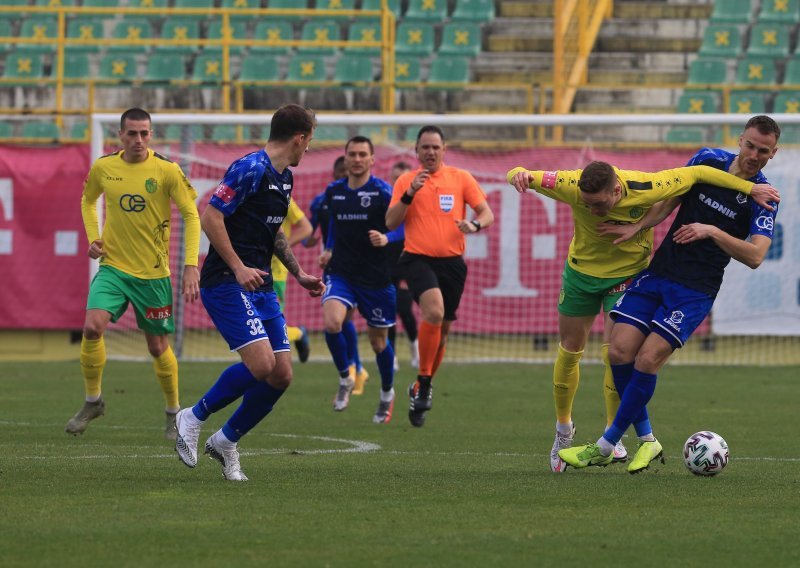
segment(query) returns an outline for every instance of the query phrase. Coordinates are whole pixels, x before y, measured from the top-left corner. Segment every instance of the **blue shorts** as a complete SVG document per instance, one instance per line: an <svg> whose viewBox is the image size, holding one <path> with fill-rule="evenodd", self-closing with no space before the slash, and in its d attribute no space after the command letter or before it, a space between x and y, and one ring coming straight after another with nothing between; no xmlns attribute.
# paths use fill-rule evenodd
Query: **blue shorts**
<svg viewBox="0 0 800 568"><path fill-rule="evenodd" d="M268 340L274 352L290 352L290 344L287 333L285 320L274 292L246 292L238 283L227 283L211 287L201 288L200 293L203 305L220 333L232 351L236 351L256 341Z"/></svg>
<svg viewBox="0 0 800 568"><path fill-rule="evenodd" d="M364 317L369 327L383 328L395 326L396 310L396 291L394 285L389 285L383 288L375 289L364 288L352 285L343 277L336 275L325 275L326 289L322 299L323 304L329 300L335 299L341 302L349 309L357 306L360 314Z"/></svg>
<svg viewBox="0 0 800 568"><path fill-rule="evenodd" d="M613 320L618 323L625 323L635 326L646 335L653 332L661 336L676 349L682 347L711 310L714 299L706 294L670 280L645 271L636 277L610 313Z"/></svg>

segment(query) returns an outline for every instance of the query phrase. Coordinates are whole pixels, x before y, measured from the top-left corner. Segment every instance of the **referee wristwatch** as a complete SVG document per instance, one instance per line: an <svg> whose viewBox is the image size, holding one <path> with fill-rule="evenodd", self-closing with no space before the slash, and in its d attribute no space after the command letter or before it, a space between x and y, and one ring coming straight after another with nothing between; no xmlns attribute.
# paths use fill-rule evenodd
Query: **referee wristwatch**
<svg viewBox="0 0 800 568"><path fill-rule="evenodd" d="M471 221L471 223L475 228L475 232L479 232L481 229L482 228L480 222L476 219L475 219Z"/></svg>

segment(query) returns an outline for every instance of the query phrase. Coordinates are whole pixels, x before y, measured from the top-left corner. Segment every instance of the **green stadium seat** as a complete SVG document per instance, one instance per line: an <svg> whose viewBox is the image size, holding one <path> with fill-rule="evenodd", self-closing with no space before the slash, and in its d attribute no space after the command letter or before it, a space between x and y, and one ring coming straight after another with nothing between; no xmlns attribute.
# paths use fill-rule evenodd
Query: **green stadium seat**
<svg viewBox="0 0 800 568"><path fill-rule="evenodd" d="M694 144L700 146L707 140L707 136L706 129L702 127L673 127L666 133L665 142L669 144Z"/></svg>
<svg viewBox="0 0 800 568"><path fill-rule="evenodd" d="M762 114L766 112L766 99L769 93L765 91L733 91L730 93L729 104L726 112L732 113L749 114Z"/></svg>
<svg viewBox="0 0 800 568"><path fill-rule="evenodd" d="M89 128L87 122L79 121L74 123L70 128L70 132L69 137L73 139L84 140L88 139L89 133Z"/></svg>
<svg viewBox="0 0 800 568"><path fill-rule="evenodd" d="M281 78L280 73L280 65L277 59L268 55L256 54L252 54L242 58L239 81L243 82L256 81L277 81Z"/></svg>
<svg viewBox="0 0 800 568"><path fill-rule="evenodd" d="M316 0L316 9L321 10L355 10L355 0ZM344 17L349 18L349 16L341 16Z"/></svg>
<svg viewBox="0 0 800 568"><path fill-rule="evenodd" d="M43 17L37 16L24 20L21 26L19 36L20 38L41 40L50 39L55 39L57 36L57 19L50 17ZM21 45L24 49L32 51L49 52L55 50L55 44L51 43L26 43Z"/></svg>
<svg viewBox="0 0 800 568"><path fill-rule="evenodd" d="M685 113L698 114L719 112L720 100L719 92L715 91L708 91L692 90L681 93L677 106L677 113Z"/></svg>
<svg viewBox="0 0 800 568"><path fill-rule="evenodd" d="M331 142L344 143L349 137L347 127L342 125L319 125L314 132L314 140L320 142Z"/></svg>
<svg viewBox="0 0 800 568"><path fill-rule="evenodd" d="M746 52L748 56L777 57L783 57L789 54L789 45L790 27L785 25L766 23L755 24L751 29L749 46Z"/></svg>
<svg viewBox="0 0 800 568"><path fill-rule="evenodd" d="M237 132L238 128L236 125L226 124L217 124L219 125L214 125L212 129L211 140L218 143L235 142L238 140Z"/></svg>
<svg viewBox="0 0 800 568"><path fill-rule="evenodd" d="M20 20L28 16L29 14L18 12L2 12L0 15L0 19L16 20ZM28 0L3 0L3 6L7 7L16 6L28 6Z"/></svg>
<svg viewBox="0 0 800 568"><path fill-rule="evenodd" d="M290 41L294 40L294 32L291 24L285 21L274 19L260 20L256 25L253 40L272 42L285 41ZM287 54L292 48L288 46L274 45L251 45L250 50L251 53L262 53Z"/></svg>
<svg viewBox="0 0 800 568"><path fill-rule="evenodd" d="M230 34L232 39L239 40L247 40L246 20L241 19L230 19ZM209 25L207 39L222 39L222 26L223 22L220 20L214 20ZM241 45L231 45L229 48L231 54L240 54L244 51L245 47ZM203 47L207 51L222 51L222 45L207 45Z"/></svg>
<svg viewBox="0 0 800 568"><path fill-rule="evenodd" d="M788 113L795 114L800 113L800 91L782 91L777 94L774 103L774 113ZM780 140L784 140L782 136Z"/></svg>
<svg viewBox="0 0 800 568"><path fill-rule="evenodd" d="M398 139L397 134L397 127L393 126L359 126L358 131L359 135L367 137L375 144L396 143Z"/></svg>
<svg viewBox="0 0 800 568"><path fill-rule="evenodd" d="M261 0L223 0L222 4L222 8L239 9L261 9ZM243 16L249 19L252 16ZM236 17L242 17L241 15Z"/></svg>
<svg viewBox="0 0 800 568"><path fill-rule="evenodd" d="M481 51L481 29L479 25L471 23L457 22L454 22L443 25L442 41L438 51L441 54L452 55L475 56Z"/></svg>
<svg viewBox="0 0 800 568"><path fill-rule="evenodd" d="M0 139L14 138L14 124L10 122L6 121L2 121L0 124Z"/></svg>
<svg viewBox="0 0 800 568"><path fill-rule="evenodd" d="M3 77L8 78L28 80L29 79L38 79L44 77L44 71L43 56L40 52L24 50L18 50L11 53L6 57L3 72Z"/></svg>
<svg viewBox="0 0 800 568"><path fill-rule="evenodd" d="M179 17L172 17L164 22L161 33L161 39L166 40L191 40L199 38L199 23L197 18L183 16ZM194 43L181 45L169 44L166 42L158 47L159 54L164 53L172 53L186 55L193 53L198 48L198 44Z"/></svg>
<svg viewBox="0 0 800 568"><path fill-rule="evenodd" d="M737 63L736 83L743 85L769 85L776 83L776 70L774 60L758 57L745 57Z"/></svg>
<svg viewBox="0 0 800 568"><path fill-rule="evenodd" d="M780 144L800 144L800 126L794 125L789 125L781 127L781 131Z"/></svg>
<svg viewBox="0 0 800 568"><path fill-rule="evenodd" d="M10 20L0 18L0 37L12 37L12 25ZM0 43L0 54L10 51L12 48L12 43Z"/></svg>
<svg viewBox="0 0 800 568"><path fill-rule="evenodd" d="M722 84L727 82L728 68L727 60L721 59L712 59L699 57L690 64L687 83L691 85L704 84Z"/></svg>
<svg viewBox="0 0 800 568"><path fill-rule="evenodd" d="M148 58L145 74L145 80L152 82L167 82L185 79L186 71L186 61L184 56L176 54L167 54L156 57L152 57Z"/></svg>
<svg viewBox="0 0 800 568"><path fill-rule="evenodd" d="M82 6L86 8L118 8L121 3L117 0L82 0ZM87 14L89 18L102 19L114 18L117 15L111 13L105 14Z"/></svg>
<svg viewBox="0 0 800 568"><path fill-rule="evenodd" d="M78 40L103 40L103 25L102 20L93 18L91 19L77 18L68 22L67 27L67 38ZM92 45L85 44L83 45L67 45L66 49L73 51L90 52L95 53L99 51L100 47L98 44Z"/></svg>
<svg viewBox="0 0 800 568"><path fill-rule="evenodd" d="M465 84L469 82L469 60L464 57L438 56L431 64L428 83L452 83Z"/></svg>
<svg viewBox="0 0 800 568"><path fill-rule="evenodd" d="M490 22L495 16L495 4L494 0L456 0L455 8L451 16L452 20L457 21Z"/></svg>
<svg viewBox="0 0 800 568"><path fill-rule="evenodd" d="M380 11L382 8L381 0L362 0L361 7L362 10L376 11ZM400 0L387 0L389 10L393 12L396 17L399 16L401 11Z"/></svg>
<svg viewBox="0 0 800 568"><path fill-rule="evenodd" d="M298 10L300 9L305 10L309 9L309 0L266 0L267 8L274 9L287 9ZM304 20L306 16L294 15L289 16L281 15L280 20L290 22Z"/></svg>
<svg viewBox="0 0 800 568"><path fill-rule="evenodd" d="M327 74L325 64L323 57L315 55L297 54L289 62L287 81L307 83L325 82Z"/></svg>
<svg viewBox="0 0 800 568"><path fill-rule="evenodd" d="M729 57L737 57L742 51L742 36L740 28L737 24L716 24L712 23L705 28L701 45L699 55Z"/></svg>
<svg viewBox="0 0 800 568"><path fill-rule="evenodd" d="M174 7L181 9L211 9L215 7L214 0L174 0Z"/></svg>
<svg viewBox="0 0 800 568"><path fill-rule="evenodd" d="M758 22L766 22L782 24L794 24L800 21L800 0L761 0L761 8L758 17Z"/></svg>
<svg viewBox="0 0 800 568"><path fill-rule="evenodd" d="M754 5L755 3L750 0L715 0L713 10L710 19L713 22L723 22L748 23L753 19Z"/></svg>
<svg viewBox="0 0 800 568"><path fill-rule="evenodd" d="M204 135L203 126L199 124L171 124L167 126L164 136L164 139L169 142L174 142L186 140L189 141L199 141L204 139Z"/></svg>
<svg viewBox="0 0 800 568"><path fill-rule="evenodd" d="M63 71L63 77L66 79L86 79L90 77L90 64L88 54L79 52L65 52ZM56 76L55 61L53 65L52 76Z"/></svg>
<svg viewBox="0 0 800 568"><path fill-rule="evenodd" d="M113 33L113 38L117 40L128 40L134 43L126 44L116 44L112 43L109 47L109 51L140 53L145 53L149 51L149 46L135 42L141 39L153 39L153 30L152 25L148 19L144 18L125 18L116 24Z"/></svg>
<svg viewBox="0 0 800 568"><path fill-rule="evenodd" d="M382 29L380 23L375 21L357 21L350 26L348 34L348 41L369 41L380 42ZM357 47L346 47L345 50L350 53L354 53L378 55L381 51L380 47Z"/></svg>
<svg viewBox="0 0 800 568"><path fill-rule="evenodd" d="M404 21L409 21L413 20L431 22L435 23L443 21L447 15L447 0L409 0L409 4L404 16Z"/></svg>
<svg viewBox="0 0 800 568"><path fill-rule="evenodd" d="M326 21L312 20L303 25L301 35L301 39L307 41L315 41L320 42L337 41L341 39L341 31L338 23L334 21ZM339 48L320 45L314 46L302 46L297 49L299 53L307 54L334 55Z"/></svg>
<svg viewBox="0 0 800 568"><path fill-rule="evenodd" d="M205 83L213 83L218 84L223 82L223 62L221 54L204 54L197 57L194 62L192 77L193 80Z"/></svg>
<svg viewBox="0 0 800 568"><path fill-rule="evenodd" d="M101 58L99 69L99 78L102 79L114 80L127 82L135 80L140 78L137 72L137 65L136 58L133 54L127 53L108 53Z"/></svg>
<svg viewBox="0 0 800 568"><path fill-rule="evenodd" d="M22 137L30 139L42 139L48 142L57 140L60 136L60 130L58 126L55 122L45 121L27 121L23 124L22 131Z"/></svg>
<svg viewBox="0 0 800 568"><path fill-rule="evenodd" d="M795 56L787 60L785 70L783 84L788 85L800 85L800 56Z"/></svg>
<svg viewBox="0 0 800 568"><path fill-rule="evenodd" d="M427 56L434 52L434 33L433 26L427 23L402 21L398 26L396 34L396 53L399 55L416 55Z"/></svg>
<svg viewBox="0 0 800 568"><path fill-rule="evenodd" d="M128 7L135 8L166 8L168 4L167 0L128 0Z"/></svg>
<svg viewBox="0 0 800 568"><path fill-rule="evenodd" d="M371 83L374 79L372 61L369 56L363 56L350 55L338 58L335 65L334 76L334 80L343 84L350 85L361 83Z"/></svg>
<svg viewBox="0 0 800 568"><path fill-rule="evenodd" d="M404 84L421 82L421 64L419 58L411 57L398 57L395 61L395 80L399 88Z"/></svg>
<svg viewBox="0 0 800 568"><path fill-rule="evenodd" d="M76 5L76 0L35 0L34 5L41 7L49 7L53 8L62 7L71 7Z"/></svg>

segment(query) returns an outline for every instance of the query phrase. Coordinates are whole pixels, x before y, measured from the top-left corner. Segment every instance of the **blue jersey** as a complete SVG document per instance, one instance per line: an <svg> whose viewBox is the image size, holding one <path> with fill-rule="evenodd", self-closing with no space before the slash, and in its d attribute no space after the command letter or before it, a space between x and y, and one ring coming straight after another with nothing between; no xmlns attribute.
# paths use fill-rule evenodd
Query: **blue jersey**
<svg viewBox="0 0 800 568"><path fill-rule="evenodd" d="M372 229L386 234L385 216L391 199L391 188L388 183L371 175L369 179L362 187L351 189L347 184L347 178L335 181L326 188L325 199L330 212L329 232L325 247L332 248L332 257L328 267L328 273L346 277L352 284L366 288L382 288L388 286L391 282L388 258L383 247L373 247L369 238L368 231Z"/></svg>
<svg viewBox="0 0 800 568"><path fill-rule="evenodd" d="M667 235L655 254L649 268L654 273L714 297L718 292L722 282L724 270L731 259L710 237L686 244L676 244L673 239L673 233L683 225L694 223L714 225L732 236L744 240L750 235L763 235L772 239L775 216L778 210L770 212L761 207L745 194L716 186L700 183L693 186L691 190L681 197L681 206ZM688 165L707 165L721 170L728 171L736 155L720 149L703 148L689 161ZM758 183L768 183L766 177L760 172L749 180Z"/></svg>
<svg viewBox="0 0 800 568"><path fill-rule="evenodd" d="M326 193L324 191L313 199L310 205L310 222L312 226L312 231L316 229L319 225L323 244L327 242L328 230L330 215L329 209L325 199Z"/></svg>
<svg viewBox="0 0 800 568"><path fill-rule="evenodd" d="M293 185L293 176L288 168L282 173L278 173L273 167L264 149L244 156L231 164L208 204L224 213L226 230L234 250L246 266L260 269L270 274L264 277L264 283L259 291L272 291L271 261L274 249L275 238L287 213ZM212 246L202 267L200 287L209 287L228 282L237 282L234 274Z"/></svg>

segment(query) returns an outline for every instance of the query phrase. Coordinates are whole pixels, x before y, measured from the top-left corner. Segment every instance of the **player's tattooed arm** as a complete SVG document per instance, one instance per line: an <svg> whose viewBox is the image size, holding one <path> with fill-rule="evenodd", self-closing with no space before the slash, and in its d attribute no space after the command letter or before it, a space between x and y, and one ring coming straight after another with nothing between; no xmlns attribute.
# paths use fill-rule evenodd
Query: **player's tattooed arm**
<svg viewBox="0 0 800 568"><path fill-rule="evenodd" d="M300 272L300 267L298 262L292 251L287 239L283 231L279 230L275 238L274 249L274 253L292 275L297 277Z"/></svg>

